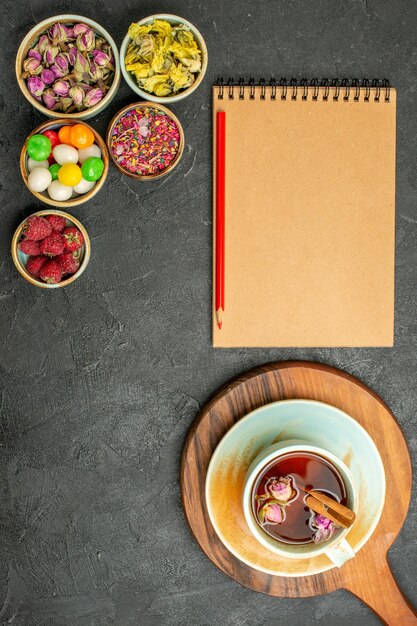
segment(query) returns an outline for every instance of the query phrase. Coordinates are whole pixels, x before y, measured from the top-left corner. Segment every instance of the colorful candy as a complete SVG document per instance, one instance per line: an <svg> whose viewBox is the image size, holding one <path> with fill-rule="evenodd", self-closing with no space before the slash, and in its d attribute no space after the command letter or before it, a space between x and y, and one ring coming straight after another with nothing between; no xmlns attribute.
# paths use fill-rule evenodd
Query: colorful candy
<svg viewBox="0 0 417 626"><path fill-rule="evenodd" d="M164 112L155 107L149 106L139 106L129 110L117 120L113 128L110 143L110 149L117 163L128 172L143 176L155 174L167 168L177 156L180 144L180 133L176 122Z"/></svg>
<svg viewBox="0 0 417 626"><path fill-rule="evenodd" d="M101 151L98 145L94 144L94 134L89 127L83 124L63 125L57 132L53 130L47 130L42 134L33 135L28 141L27 148L32 154L28 154L27 165L28 176L27 183L30 190L39 193L46 192L52 200L59 202L65 201L79 194L85 194L92 190L104 171L104 163L101 157ZM45 156L49 149L48 157L38 161L35 157Z"/></svg>
<svg viewBox="0 0 417 626"><path fill-rule="evenodd" d="M60 168L58 172L58 179L61 184L73 187L79 184L81 180L82 176L80 167L76 163L68 162L63 164Z"/></svg>
<svg viewBox="0 0 417 626"><path fill-rule="evenodd" d="M84 194L90 191L95 185L95 181L88 181L83 178L81 178L81 180L78 184L73 187L74 192L78 193L79 194Z"/></svg>
<svg viewBox="0 0 417 626"><path fill-rule="evenodd" d="M47 130L42 133L47 137L48 137L51 142L51 149L52 149L61 142L58 135L55 131L51 130Z"/></svg>
<svg viewBox="0 0 417 626"><path fill-rule="evenodd" d="M49 138L42 134L33 134L29 139L27 143L27 152L29 156L36 161L42 161L48 159L51 152L51 142Z"/></svg>
<svg viewBox="0 0 417 626"><path fill-rule="evenodd" d="M69 145L63 144L58 144L53 150L53 156L57 163L63 165L66 163L74 163L74 164L78 163L78 151L73 147Z"/></svg>
<svg viewBox="0 0 417 626"><path fill-rule="evenodd" d="M70 136L71 126L66 125L61 127L58 132L59 141L64 144L69 144L70 142Z"/></svg>
<svg viewBox="0 0 417 626"><path fill-rule="evenodd" d="M94 141L94 135L90 128L82 124L76 124L71 127L69 135L70 143L75 147L79 149L84 149L89 147L93 145Z"/></svg>
<svg viewBox="0 0 417 626"><path fill-rule="evenodd" d="M101 158L101 151L98 145L94 144L86 148L78 150L79 156L79 161L81 164L86 160L91 157L96 157Z"/></svg>
<svg viewBox="0 0 417 626"><path fill-rule="evenodd" d="M97 181L101 176L103 172L104 168L104 164L103 160L97 157L90 157L83 163L81 169L83 178L87 181Z"/></svg>
<svg viewBox="0 0 417 626"><path fill-rule="evenodd" d="M28 185L31 190L35 192L42 192L46 190L52 181L52 176L49 170L45 167L37 167L30 172L28 179Z"/></svg>
<svg viewBox="0 0 417 626"><path fill-rule="evenodd" d="M57 180L58 178L58 172L61 167L61 165L57 163L55 163L49 166L49 170L52 176L52 180Z"/></svg>
<svg viewBox="0 0 417 626"><path fill-rule="evenodd" d="M64 185L57 180L53 180L48 187L48 193L51 199L62 202L70 199L72 195L73 191L72 187Z"/></svg>
<svg viewBox="0 0 417 626"><path fill-rule="evenodd" d="M29 173L34 169L40 167L48 167L49 163L47 159L46 159L42 161L37 161L29 157L28 160L27 166Z"/></svg>

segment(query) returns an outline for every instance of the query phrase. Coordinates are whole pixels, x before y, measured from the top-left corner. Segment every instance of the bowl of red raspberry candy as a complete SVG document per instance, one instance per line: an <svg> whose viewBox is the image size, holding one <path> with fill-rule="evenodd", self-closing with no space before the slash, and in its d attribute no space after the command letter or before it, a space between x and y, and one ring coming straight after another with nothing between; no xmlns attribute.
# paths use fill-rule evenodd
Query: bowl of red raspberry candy
<svg viewBox="0 0 417 626"><path fill-rule="evenodd" d="M75 281L84 271L89 261L91 248L90 240L87 232L83 225L74 217L66 212L55 210L44 210L32 214L19 225L13 236L11 250L14 263L20 274L33 285L43 288L53 288L64 287Z"/></svg>

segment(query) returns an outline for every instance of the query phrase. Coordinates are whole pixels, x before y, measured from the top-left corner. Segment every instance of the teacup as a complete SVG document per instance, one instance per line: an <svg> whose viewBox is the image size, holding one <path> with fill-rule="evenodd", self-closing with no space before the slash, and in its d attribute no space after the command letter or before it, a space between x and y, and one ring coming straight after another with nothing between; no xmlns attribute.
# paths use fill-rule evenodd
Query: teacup
<svg viewBox="0 0 417 626"><path fill-rule="evenodd" d="M346 561L354 557L355 553L346 538L350 528L341 530L333 537L322 543L311 542L302 544L286 543L272 537L262 529L255 518L252 505L253 489L256 481L265 468L274 461L290 453L310 453L328 461L339 473L343 481L346 491L347 506L356 513L358 509L358 493L352 476L346 465L331 452L306 441L292 439L275 444L264 449L254 460L250 466L246 475L243 494L243 508L246 521L254 537L265 547L280 556L290 558L304 558L308 559L324 553L337 567L341 567Z"/></svg>

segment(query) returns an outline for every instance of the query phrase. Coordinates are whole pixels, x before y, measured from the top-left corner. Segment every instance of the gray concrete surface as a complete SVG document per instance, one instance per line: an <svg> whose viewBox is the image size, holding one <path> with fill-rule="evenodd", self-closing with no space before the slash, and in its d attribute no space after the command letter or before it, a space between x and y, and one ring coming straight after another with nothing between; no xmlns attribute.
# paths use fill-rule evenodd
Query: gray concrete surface
<svg viewBox="0 0 417 626"><path fill-rule="evenodd" d="M406 434L413 458L417 462L416 405L417 136L415 123L417 106L416 45L417 3L412 0L311 0L132 2L3 0L0 31L2 188L0 243L1 404L0 441L0 620L14 626L159 626L364 625L376 625L380 621L356 599L343 590L321 598L292 600L272 598L243 589L221 573L206 559L190 535L181 510L178 483L178 463L185 435L199 407L219 385L243 370L270 360L306 358L339 366L370 384L393 408ZM398 89L396 328L394 349L214 350L210 344L211 217L211 137L210 86L217 74L267 76L272 72L277 76L387 76ZM43 120L21 96L14 79L14 58L20 39L38 21L53 14L72 12L98 19L120 44L130 21L160 11L177 13L199 25L209 47L209 68L203 86L191 97L172 107L184 125L187 143L183 160L173 175L151 184L135 183L112 168L105 189L89 203L73 210L89 230L94 248L88 270L79 282L66 289L47 292L31 287L15 272L8 249L14 229L24 216L41 207L24 188L18 169L19 150L27 133ZM417 607L415 500L406 523L390 554L390 564L403 590ZM123 83L112 106L91 123L103 133L114 112L136 98Z"/></svg>

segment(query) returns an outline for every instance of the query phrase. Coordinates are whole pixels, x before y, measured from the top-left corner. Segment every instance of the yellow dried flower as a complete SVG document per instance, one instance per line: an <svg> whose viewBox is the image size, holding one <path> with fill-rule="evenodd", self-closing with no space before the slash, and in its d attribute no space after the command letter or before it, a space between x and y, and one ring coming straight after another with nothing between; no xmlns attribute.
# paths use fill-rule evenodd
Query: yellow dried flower
<svg viewBox="0 0 417 626"><path fill-rule="evenodd" d="M195 74L201 71L201 53L193 34L187 26L180 24L174 27L165 20L154 20L152 24L146 25L131 24L128 33L131 39L124 60L126 69L132 73L141 88L158 96L166 96L191 86L195 80Z"/></svg>

